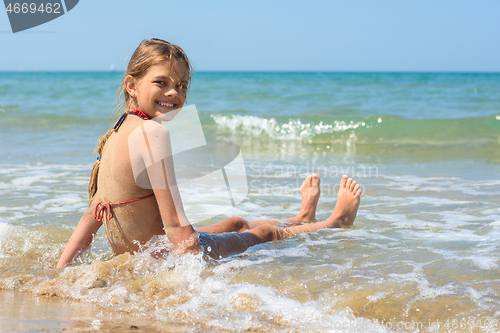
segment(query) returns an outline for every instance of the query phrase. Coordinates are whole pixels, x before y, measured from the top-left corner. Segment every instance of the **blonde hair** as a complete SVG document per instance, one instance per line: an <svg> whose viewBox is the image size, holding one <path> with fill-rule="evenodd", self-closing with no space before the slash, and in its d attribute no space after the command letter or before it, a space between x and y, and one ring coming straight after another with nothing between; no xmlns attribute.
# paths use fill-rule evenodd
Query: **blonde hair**
<svg viewBox="0 0 500 333"><path fill-rule="evenodd" d="M186 66L188 75L187 81L189 86L193 72L192 66L184 51L179 46L157 38L153 38L148 40L143 40L134 52L129 62L124 78L129 75L137 79L141 79L147 72L149 68L167 60L170 64L171 68L175 69L175 65L180 63ZM133 99L125 88L125 82L123 81L118 90L117 98L118 102L123 93L123 98L118 108L122 112L126 113L132 107ZM99 158L94 165L91 173L88 190L89 200L92 201L97 191L97 182L100 163ZM118 131L118 125L109 129L100 139L96 148L96 152L101 156L104 145L113 132Z"/></svg>

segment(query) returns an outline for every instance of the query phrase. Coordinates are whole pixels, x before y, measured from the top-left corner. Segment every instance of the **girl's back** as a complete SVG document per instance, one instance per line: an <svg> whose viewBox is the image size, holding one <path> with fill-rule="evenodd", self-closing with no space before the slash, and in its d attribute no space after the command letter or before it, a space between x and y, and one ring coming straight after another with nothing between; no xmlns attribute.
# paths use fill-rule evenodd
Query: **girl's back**
<svg viewBox="0 0 500 333"><path fill-rule="evenodd" d="M118 203L145 197L152 194L152 190L139 187L134 179L128 144L129 135L144 121L137 117L129 116L119 129L111 135L104 146L98 177L98 190L95 196L100 203ZM118 253L137 251L138 245L132 241L145 243L154 235L164 234L162 221L157 203L154 196L140 200L111 206L113 218L109 218L106 210L103 215L103 221L112 251Z"/></svg>

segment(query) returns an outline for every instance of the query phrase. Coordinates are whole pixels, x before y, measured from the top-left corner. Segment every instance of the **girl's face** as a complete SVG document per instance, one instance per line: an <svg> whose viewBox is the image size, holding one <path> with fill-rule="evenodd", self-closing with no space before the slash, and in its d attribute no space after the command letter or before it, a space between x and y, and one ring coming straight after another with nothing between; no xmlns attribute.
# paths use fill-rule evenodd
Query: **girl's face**
<svg viewBox="0 0 500 333"><path fill-rule="evenodd" d="M164 61L149 68L145 75L139 79L129 76L125 77L125 86L130 95L135 103L134 107L143 111L149 116L153 118L182 107L186 99L188 83L188 70L182 63L178 62L172 64L168 61Z"/></svg>

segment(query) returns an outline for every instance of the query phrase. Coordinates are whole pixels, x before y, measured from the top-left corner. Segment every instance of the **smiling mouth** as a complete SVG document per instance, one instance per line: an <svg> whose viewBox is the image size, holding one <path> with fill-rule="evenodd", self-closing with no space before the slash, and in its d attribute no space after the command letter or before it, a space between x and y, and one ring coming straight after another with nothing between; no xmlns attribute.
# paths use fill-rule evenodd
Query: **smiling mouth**
<svg viewBox="0 0 500 333"><path fill-rule="evenodd" d="M157 102L156 102L158 105L164 108L168 108L170 109L175 107L175 104L171 103Z"/></svg>

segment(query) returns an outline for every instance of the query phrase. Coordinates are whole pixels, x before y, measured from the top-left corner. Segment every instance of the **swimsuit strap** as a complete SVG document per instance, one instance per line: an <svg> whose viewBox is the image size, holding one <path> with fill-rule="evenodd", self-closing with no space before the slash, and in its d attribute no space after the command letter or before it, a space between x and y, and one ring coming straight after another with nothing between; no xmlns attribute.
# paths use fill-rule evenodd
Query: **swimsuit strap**
<svg viewBox="0 0 500 333"><path fill-rule="evenodd" d="M145 120L151 120L152 118L141 110L137 109L138 110L129 111L128 114L132 114L140 117Z"/></svg>
<svg viewBox="0 0 500 333"><path fill-rule="evenodd" d="M128 114L125 112L119 119L115 124L113 128L115 130L113 131L118 131L118 130L124 121L126 117Z"/></svg>
<svg viewBox="0 0 500 333"><path fill-rule="evenodd" d="M105 212L107 215L108 222L111 218L112 220L114 216L112 211L111 206L114 206L133 202L141 200L155 195L152 193L148 195L140 198L124 201L116 203L103 203L99 202L96 206L95 213L95 218L98 222L102 222Z"/></svg>
<svg viewBox="0 0 500 333"><path fill-rule="evenodd" d="M145 120L148 120L153 119L141 110L137 109L135 110L129 111L122 114L122 115L119 119L115 124L113 128L114 128L114 131L118 131L128 114L132 114L140 117Z"/></svg>

